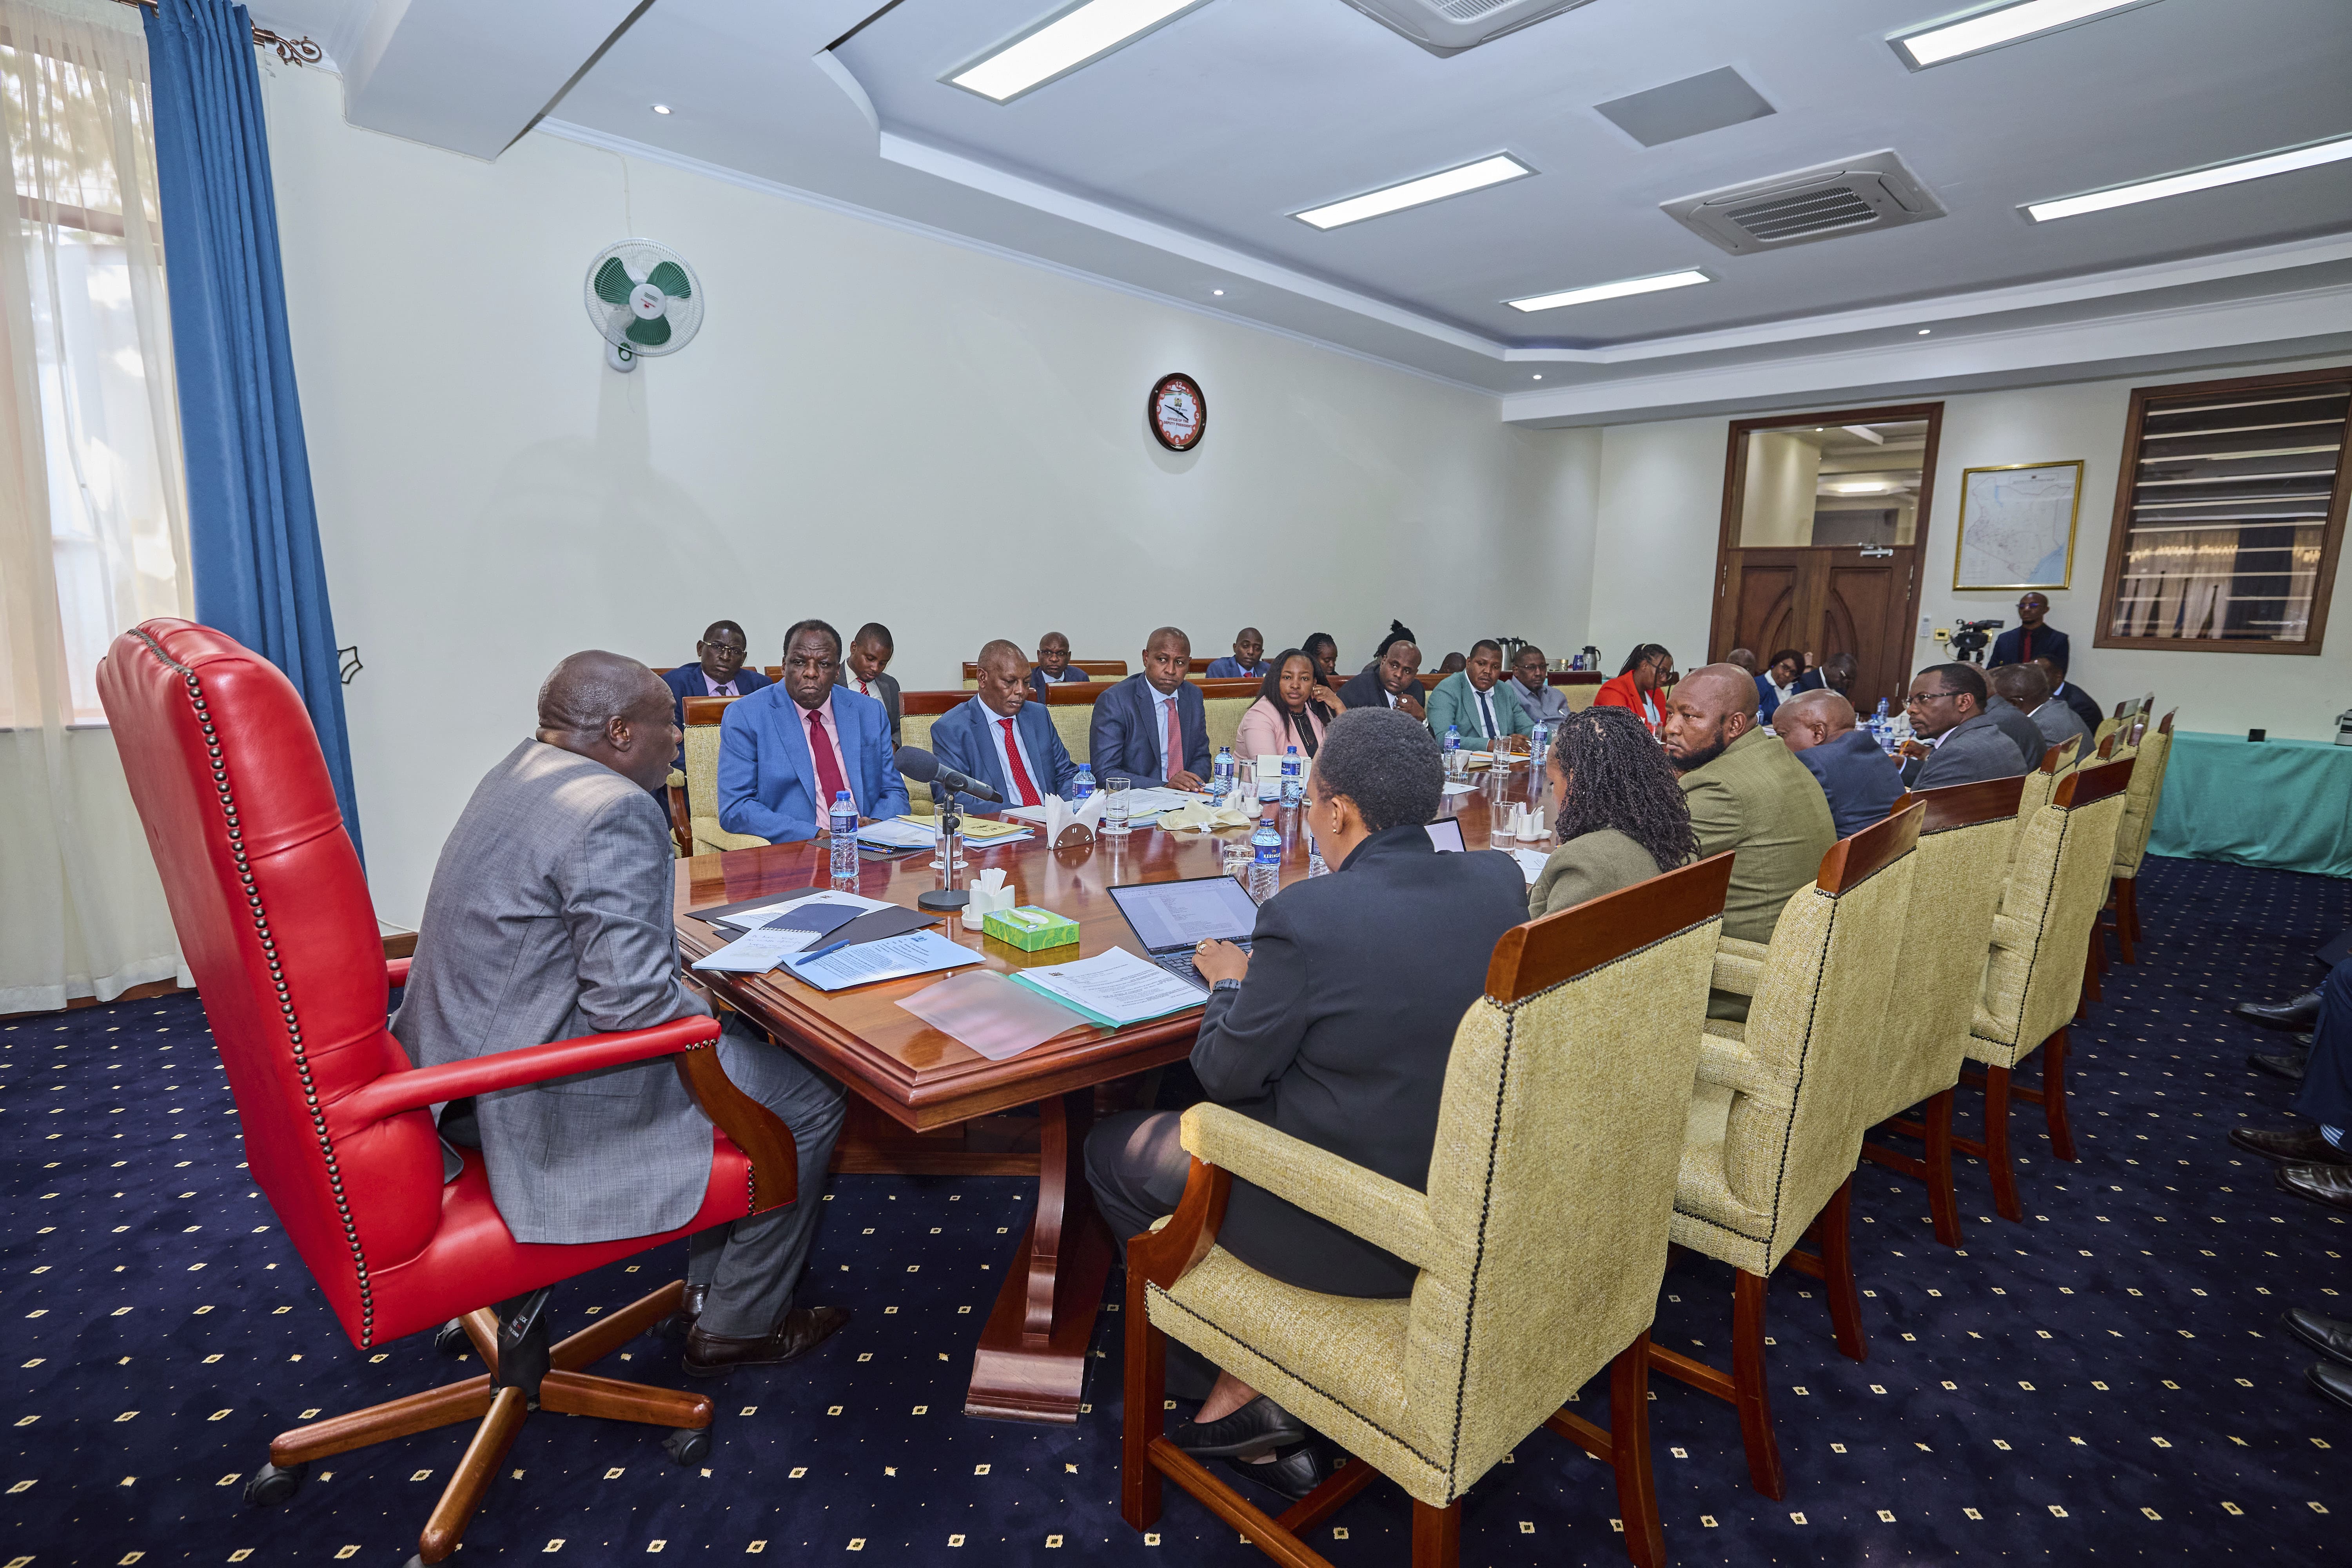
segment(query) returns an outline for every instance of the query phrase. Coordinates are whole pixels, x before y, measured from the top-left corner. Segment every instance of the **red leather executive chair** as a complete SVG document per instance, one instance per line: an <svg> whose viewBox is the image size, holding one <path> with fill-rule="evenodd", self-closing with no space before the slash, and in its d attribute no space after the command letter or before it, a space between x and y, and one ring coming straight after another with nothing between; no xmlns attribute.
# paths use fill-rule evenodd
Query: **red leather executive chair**
<svg viewBox="0 0 2352 1568"><path fill-rule="evenodd" d="M443 1348L475 1347L487 1373L282 1433L246 1489L247 1502L270 1505L292 1497L311 1460L463 1421L480 1424L422 1534L417 1562L436 1563L451 1553L530 1408L672 1427L665 1446L681 1466L706 1458L713 1407L706 1396L608 1380L581 1371L676 1310L683 1286L677 1280L550 1345L543 1306L548 1285L713 1226L795 1201L796 1157L787 1127L729 1083L716 1058L717 1020L697 1016L626 1033L591 1036L419 1070L387 1029L388 984L405 978L406 960L387 964L362 867L343 824L311 723L293 687L278 668L221 633L182 621L155 619L116 639L98 674L101 698L235 1100L251 1172L344 1329L361 1350L457 1320ZM667 1056L719 1130L701 1209L677 1231L578 1247L518 1244L496 1210L479 1152L465 1151L462 1173L446 1183L431 1104L594 1068Z"/></svg>

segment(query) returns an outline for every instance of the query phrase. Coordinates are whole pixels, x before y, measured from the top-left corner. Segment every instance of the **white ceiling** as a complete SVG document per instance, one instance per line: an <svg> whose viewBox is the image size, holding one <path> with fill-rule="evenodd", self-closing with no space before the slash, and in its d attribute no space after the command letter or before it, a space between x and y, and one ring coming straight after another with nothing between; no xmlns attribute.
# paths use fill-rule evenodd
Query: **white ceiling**
<svg viewBox="0 0 2352 1568"><path fill-rule="evenodd" d="M2340 0L2167 0L1923 72L1905 69L1885 37L1948 13L1941 0L1600 0L1455 58L1434 58L1337 0L1213 0L1133 44L1006 105L945 85L942 75L1060 8L1062 0L650 0L635 9L614 0L253 0L257 22L315 36L344 67L353 121L486 156L532 124L804 192L1505 395L1506 418L1551 425L2210 363L2352 347L2352 162L2042 226L2025 222L2016 206L2352 132L2352 6ZM1936 221L1741 258L1724 254L1659 211L1661 201L1884 148L1895 148L1949 212ZM1644 149L1591 106L1728 65L1777 109L1773 115ZM1326 233L1288 213L1504 151L1533 166L1537 176ZM1715 283L1530 315L1506 308L1507 298L1698 266Z"/></svg>

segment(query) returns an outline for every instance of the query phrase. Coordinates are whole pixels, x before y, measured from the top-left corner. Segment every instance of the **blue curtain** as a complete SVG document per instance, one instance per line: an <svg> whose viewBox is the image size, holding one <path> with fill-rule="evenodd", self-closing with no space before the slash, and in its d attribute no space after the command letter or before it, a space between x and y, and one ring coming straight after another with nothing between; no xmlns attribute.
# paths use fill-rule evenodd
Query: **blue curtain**
<svg viewBox="0 0 2352 1568"><path fill-rule="evenodd" d="M320 743L354 845L359 833L337 652L290 348L267 138L248 12L226 0L163 0L147 17L159 184L185 467L197 619L230 635L279 666L302 695Z"/></svg>

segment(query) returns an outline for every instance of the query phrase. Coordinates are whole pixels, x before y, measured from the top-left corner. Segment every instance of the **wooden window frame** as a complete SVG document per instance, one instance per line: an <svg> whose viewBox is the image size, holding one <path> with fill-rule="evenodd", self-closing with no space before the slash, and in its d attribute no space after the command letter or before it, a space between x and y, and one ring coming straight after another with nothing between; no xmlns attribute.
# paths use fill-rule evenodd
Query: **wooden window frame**
<svg viewBox="0 0 2352 1568"><path fill-rule="evenodd" d="M1906 624L1916 624L1926 573L1924 567L1944 404L1939 401L1763 416L1730 422L1716 571L1716 589L1708 638L1711 659L1728 652L1734 614L1727 599L1728 552L1737 546L1744 493L1748 435L1752 432L1805 426L1837 426L1924 419L1927 427L1921 462L1922 486L1915 517L1913 546L1923 569L1914 571L1908 593Z"/></svg>
<svg viewBox="0 0 2352 1568"><path fill-rule="evenodd" d="M2332 382L2352 381L2352 364L2308 371L2133 388L2116 476L2106 563L2093 642L2095 648L2214 654L2242 654L2316 657L2322 653L2334 577L2345 530L2347 499L2352 499L2352 466L2340 450L2331 498L2322 532L2321 556L2310 605L2311 636L2300 642L2116 636L2112 632L2122 570L2127 552L2130 512L2146 408L2149 401L2271 390Z"/></svg>

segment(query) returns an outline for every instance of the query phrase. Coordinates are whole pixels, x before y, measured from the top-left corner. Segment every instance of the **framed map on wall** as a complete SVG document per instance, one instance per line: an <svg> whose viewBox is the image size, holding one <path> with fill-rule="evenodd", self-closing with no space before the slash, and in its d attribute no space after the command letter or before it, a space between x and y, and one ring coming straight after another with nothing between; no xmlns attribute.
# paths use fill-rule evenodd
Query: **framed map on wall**
<svg viewBox="0 0 2352 1568"><path fill-rule="evenodd" d="M2072 561L2084 463L2076 460L1968 468L1963 472L1957 535L1954 589L2064 589L2071 584Z"/></svg>

